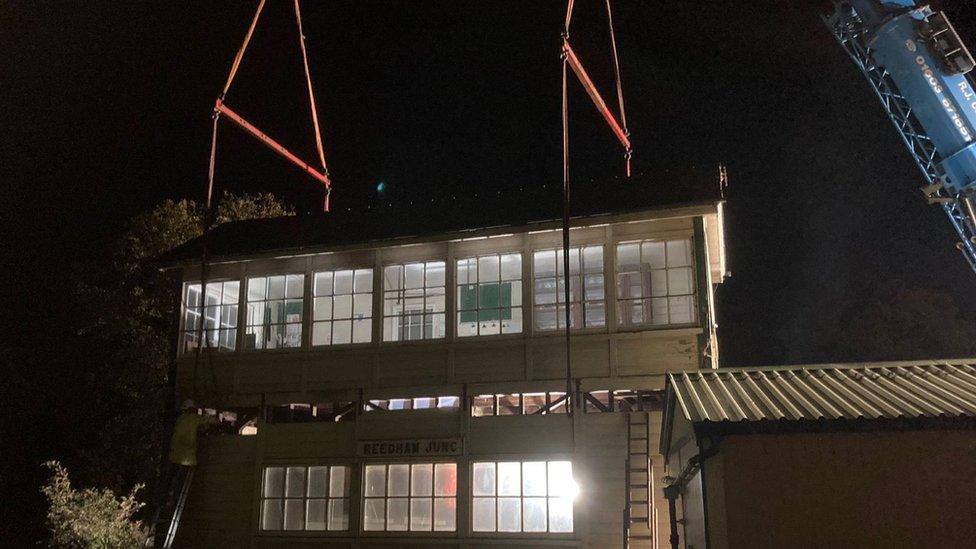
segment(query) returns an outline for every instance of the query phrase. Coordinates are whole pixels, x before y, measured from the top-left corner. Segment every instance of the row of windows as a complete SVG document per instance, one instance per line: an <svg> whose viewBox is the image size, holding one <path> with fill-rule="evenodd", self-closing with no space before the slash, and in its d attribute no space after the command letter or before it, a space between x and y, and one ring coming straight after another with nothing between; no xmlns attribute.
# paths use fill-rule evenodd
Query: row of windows
<svg viewBox="0 0 976 549"><path fill-rule="evenodd" d="M692 324L697 320L692 245L689 239L622 243L616 247L618 324L622 328ZM604 327L607 322L603 245L574 247L569 250L569 296L566 300L563 249L534 251L532 255L534 329L541 332L565 329L567 305L572 329ZM523 332L522 254L500 253L456 260L456 332L459 337ZM445 261L431 261L385 266L382 275L382 341L403 341L445 338L447 330ZM379 314L373 311L374 271L369 268L315 272L311 290L311 346L322 346L372 342L373 319ZM305 274L248 277L244 294L246 298L244 344L245 349L275 349L301 346L304 322ZM185 285L183 350L196 347L201 321L206 335L204 346L230 351L236 348L240 281L209 282L204 293L198 283Z"/></svg>
<svg viewBox="0 0 976 549"><path fill-rule="evenodd" d="M573 501L577 493L570 461L509 461L505 462L475 462L471 464L471 527L474 532L572 533L573 529ZM457 463L397 463L393 464L368 464L363 467L362 530L370 532L455 532L457 528ZM347 531L350 525L351 467L334 466L309 466L265 467L262 482L260 523L262 531Z"/></svg>

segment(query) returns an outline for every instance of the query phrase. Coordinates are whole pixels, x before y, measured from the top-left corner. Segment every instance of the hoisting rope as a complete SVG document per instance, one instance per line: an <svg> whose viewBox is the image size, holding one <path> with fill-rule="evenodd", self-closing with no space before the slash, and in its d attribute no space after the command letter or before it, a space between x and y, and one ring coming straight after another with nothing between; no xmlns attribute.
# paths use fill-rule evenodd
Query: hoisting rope
<svg viewBox="0 0 976 549"><path fill-rule="evenodd" d="M235 77L246 49L248 46L266 2L266 0L261 0L247 32L244 40L233 61L231 69L219 99L221 99L225 97Z"/></svg>
<svg viewBox="0 0 976 549"><path fill-rule="evenodd" d="M328 170L324 154L320 128L309 67L307 59L307 54L305 41L306 39L303 31L299 0L294 0L294 5L301 49L302 57L306 79L313 125L314 126L317 150L322 166L324 174L328 175Z"/></svg>

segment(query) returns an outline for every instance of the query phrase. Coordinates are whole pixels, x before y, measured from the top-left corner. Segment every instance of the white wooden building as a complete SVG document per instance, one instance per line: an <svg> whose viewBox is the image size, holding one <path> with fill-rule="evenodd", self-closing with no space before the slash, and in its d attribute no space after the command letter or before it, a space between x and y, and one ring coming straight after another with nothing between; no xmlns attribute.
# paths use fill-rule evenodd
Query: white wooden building
<svg viewBox="0 0 976 549"><path fill-rule="evenodd" d="M571 395L567 391L560 220L525 203L518 223L492 222L511 213L484 206L479 219L466 224L436 208L413 220L382 212L357 225L342 211L318 220L295 217L227 224L213 232L207 288L201 292L199 241L164 257L165 266L183 272L177 385L179 397L258 419L236 434L202 438L200 461L175 542L180 547L489 547L624 547L666 547L668 511L660 489L663 459L657 454L665 372L717 367L713 291L725 274L721 191L715 177L696 184L626 182L643 192L618 189L621 200L578 198L571 224ZM200 321L207 327L202 352L196 353Z"/></svg>

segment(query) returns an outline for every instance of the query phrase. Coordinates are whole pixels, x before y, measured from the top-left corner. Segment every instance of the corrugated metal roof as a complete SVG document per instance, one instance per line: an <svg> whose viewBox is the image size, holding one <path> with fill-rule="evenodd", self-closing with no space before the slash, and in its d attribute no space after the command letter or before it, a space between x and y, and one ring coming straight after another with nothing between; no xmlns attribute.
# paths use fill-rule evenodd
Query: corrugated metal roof
<svg viewBox="0 0 976 549"><path fill-rule="evenodd" d="M961 361L897 362L873 364L799 366L668 373L668 381L683 415L692 422L732 422L772 420L945 417L976 416L976 359Z"/></svg>

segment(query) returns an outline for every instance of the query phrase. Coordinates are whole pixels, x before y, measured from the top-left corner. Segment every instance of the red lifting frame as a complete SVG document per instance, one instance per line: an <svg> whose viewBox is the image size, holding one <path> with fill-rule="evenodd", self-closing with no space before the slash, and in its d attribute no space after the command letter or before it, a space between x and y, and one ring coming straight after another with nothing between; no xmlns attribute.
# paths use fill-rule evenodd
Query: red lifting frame
<svg viewBox="0 0 976 549"><path fill-rule="evenodd" d="M582 65L569 43L564 40L562 50L570 67L576 75L593 102L597 109L606 121L617 138L626 151L631 151L631 143L626 132L609 109L607 105ZM629 162L628 160L628 177L629 175Z"/></svg>

